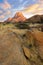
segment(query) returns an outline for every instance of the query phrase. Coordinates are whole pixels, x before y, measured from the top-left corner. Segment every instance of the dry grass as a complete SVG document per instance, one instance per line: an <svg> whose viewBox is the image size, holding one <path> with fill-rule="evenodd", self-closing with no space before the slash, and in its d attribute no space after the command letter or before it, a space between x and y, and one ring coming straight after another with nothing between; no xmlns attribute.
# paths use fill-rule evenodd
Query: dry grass
<svg viewBox="0 0 43 65"><path fill-rule="evenodd" d="M42 59L43 59L43 56L42 58L43 55L42 56L43 53L41 50L39 49L42 47L38 48L37 49L38 45L37 47L33 44L38 44L40 41L42 43L43 43L42 39L43 41L43 36L42 38L43 34L42 32L38 33L40 32L34 32L34 34L26 29L15 29L14 30L13 25L8 26L10 25L4 25L6 26L1 26L0 29L0 65L43 65ZM41 52L40 51L42 52L42 54L37 54ZM37 43L36 42L36 38L38 40ZM41 57L39 59L38 55ZM40 40L39 38L40 36ZM34 38L35 38L35 39L34 40ZM38 42L38 41L39 41L39 42Z"/></svg>

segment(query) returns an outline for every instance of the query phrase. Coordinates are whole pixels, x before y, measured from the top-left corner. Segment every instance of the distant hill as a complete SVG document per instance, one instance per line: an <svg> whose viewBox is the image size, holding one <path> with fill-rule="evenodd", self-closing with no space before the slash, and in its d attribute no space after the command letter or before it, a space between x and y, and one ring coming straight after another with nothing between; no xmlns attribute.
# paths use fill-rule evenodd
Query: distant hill
<svg viewBox="0 0 43 65"><path fill-rule="evenodd" d="M26 22L35 23L43 23L43 15L35 15L30 18L26 20Z"/></svg>
<svg viewBox="0 0 43 65"><path fill-rule="evenodd" d="M9 18L3 22L12 22L13 23L18 22L22 22L26 20L26 19L22 13L23 12L17 12L14 16L13 18Z"/></svg>
<svg viewBox="0 0 43 65"><path fill-rule="evenodd" d="M15 17L9 18L3 22L7 22L16 23L20 22L18 23L26 23L24 22L33 23L43 23L43 15L35 15L27 19L25 18L27 17L23 17L25 16L21 13L23 12L18 12L13 16Z"/></svg>
<svg viewBox="0 0 43 65"><path fill-rule="evenodd" d="M23 12L17 12L13 18L12 17L12 22L15 22L13 21L18 22L22 22L26 20L26 19L22 13Z"/></svg>
<svg viewBox="0 0 43 65"><path fill-rule="evenodd" d="M11 22L12 18L9 17L8 19L3 22Z"/></svg>

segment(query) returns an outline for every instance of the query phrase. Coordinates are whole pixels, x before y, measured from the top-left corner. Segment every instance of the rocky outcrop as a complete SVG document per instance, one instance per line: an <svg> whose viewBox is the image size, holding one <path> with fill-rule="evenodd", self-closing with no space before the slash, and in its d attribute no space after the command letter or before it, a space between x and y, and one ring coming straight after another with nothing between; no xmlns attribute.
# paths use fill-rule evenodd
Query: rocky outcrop
<svg viewBox="0 0 43 65"><path fill-rule="evenodd" d="M27 22L36 23L43 23L43 15L35 15L30 18L26 20Z"/></svg>
<svg viewBox="0 0 43 65"><path fill-rule="evenodd" d="M14 22L12 23L19 22L24 22L26 19L22 13L23 12L17 12L14 16L13 18L9 18L4 22Z"/></svg>
<svg viewBox="0 0 43 65"><path fill-rule="evenodd" d="M21 13L23 12L17 12L14 16L13 18L9 18L5 21L3 22L12 22L13 23L18 22L22 22L22 23L26 22L31 23L43 23L43 15L35 15L30 18L26 19L26 17L23 17L25 16Z"/></svg>
<svg viewBox="0 0 43 65"><path fill-rule="evenodd" d="M12 18L8 18L8 19L3 22L11 22Z"/></svg>
<svg viewBox="0 0 43 65"><path fill-rule="evenodd" d="M23 12L17 12L13 18L12 17L12 22L15 22L13 21L18 22L22 22L26 20L26 19L22 13Z"/></svg>
<svg viewBox="0 0 43 65"><path fill-rule="evenodd" d="M40 52L43 54L43 51L40 49L41 48L43 49L43 45L42 46L40 46L41 42L40 41L42 40L40 39L40 41L39 41L39 39L37 39L37 37L36 38L37 34L35 34L35 33L33 34L34 33L24 29L24 30L20 30L20 29L14 29L10 27L0 28L1 31L0 31L0 65L43 65L43 55L40 54ZM43 38L40 32L40 37L42 37L43 40ZM40 44L39 43L40 42ZM43 42L42 43L43 44ZM36 36L35 35L36 35ZM37 40L38 40L38 41ZM38 41L39 41L39 42Z"/></svg>

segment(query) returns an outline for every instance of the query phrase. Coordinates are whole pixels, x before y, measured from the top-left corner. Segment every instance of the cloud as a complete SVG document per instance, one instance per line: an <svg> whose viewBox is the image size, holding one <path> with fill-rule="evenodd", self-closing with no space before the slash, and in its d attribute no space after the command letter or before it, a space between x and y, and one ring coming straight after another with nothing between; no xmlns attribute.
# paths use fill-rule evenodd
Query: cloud
<svg viewBox="0 0 43 65"><path fill-rule="evenodd" d="M0 14L4 13L2 12L4 11L0 10Z"/></svg>
<svg viewBox="0 0 43 65"><path fill-rule="evenodd" d="M12 8L11 7L11 5L7 2L5 2L4 6L3 4L4 9Z"/></svg>
<svg viewBox="0 0 43 65"><path fill-rule="evenodd" d="M24 10L22 11L27 12L31 12L35 10L36 10L39 5L40 4L36 4L32 5Z"/></svg>
<svg viewBox="0 0 43 65"><path fill-rule="evenodd" d="M2 21L8 18L9 17L15 16L14 15L15 13L19 11L22 11L23 13L27 18L32 16L36 14L40 14L43 13L43 3L42 5L43 1L43 0L33 0L32 1L28 0L2 0L5 2L1 3L0 4L0 9L1 7L0 12L0 22L2 19ZM38 1L38 3L36 4L34 4L36 1ZM34 1L34 3L32 2ZM31 6L30 7L30 5L31 5ZM27 8L27 6L28 6L28 7ZM2 10L1 11L1 9L2 9Z"/></svg>
<svg viewBox="0 0 43 65"><path fill-rule="evenodd" d="M37 14L43 14L43 7L41 6L39 5L41 4L35 4L27 8L22 11L27 18Z"/></svg>
<svg viewBox="0 0 43 65"><path fill-rule="evenodd" d="M6 0L5 2L0 4L0 8L4 9L2 10L10 9L11 7L11 6Z"/></svg>
<svg viewBox="0 0 43 65"><path fill-rule="evenodd" d="M38 0L38 2L42 4L43 2L43 0Z"/></svg>
<svg viewBox="0 0 43 65"><path fill-rule="evenodd" d="M1 14L0 18L4 18L6 16L2 15Z"/></svg>
<svg viewBox="0 0 43 65"><path fill-rule="evenodd" d="M3 13L0 17L0 22L2 20L3 21L9 17L11 16L11 12L12 11L8 10L7 11Z"/></svg>
<svg viewBox="0 0 43 65"><path fill-rule="evenodd" d="M9 11L8 9L6 13L3 13L7 16L8 14L8 17L11 13L10 9Z"/></svg>
<svg viewBox="0 0 43 65"><path fill-rule="evenodd" d="M8 10L4 13L3 14L5 17L6 18L10 16L11 15L11 11L9 10Z"/></svg>
<svg viewBox="0 0 43 65"><path fill-rule="evenodd" d="M24 6L25 8L25 6L28 2L28 0L24 2L22 6Z"/></svg>
<svg viewBox="0 0 43 65"><path fill-rule="evenodd" d="M8 0L4 0L4 2L2 3L0 3L0 21L4 21L4 19L5 19L11 15L11 10L10 12L11 6L7 1Z"/></svg>

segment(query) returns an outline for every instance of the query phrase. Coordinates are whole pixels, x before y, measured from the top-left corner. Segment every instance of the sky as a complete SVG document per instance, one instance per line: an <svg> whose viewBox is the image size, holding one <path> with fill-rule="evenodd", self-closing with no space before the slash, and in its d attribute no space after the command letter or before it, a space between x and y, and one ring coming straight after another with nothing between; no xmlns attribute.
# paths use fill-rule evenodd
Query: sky
<svg viewBox="0 0 43 65"><path fill-rule="evenodd" d="M38 15L43 14L43 0L0 0L0 22L2 22L7 19L7 18L12 17L16 14L15 13L19 11L22 12L25 17L28 18L34 15L38 14L40 14Z"/></svg>

